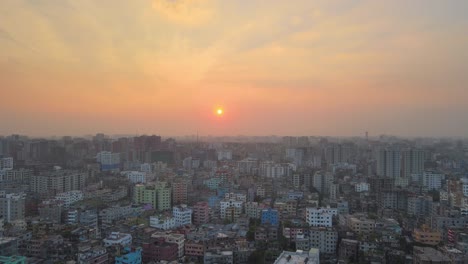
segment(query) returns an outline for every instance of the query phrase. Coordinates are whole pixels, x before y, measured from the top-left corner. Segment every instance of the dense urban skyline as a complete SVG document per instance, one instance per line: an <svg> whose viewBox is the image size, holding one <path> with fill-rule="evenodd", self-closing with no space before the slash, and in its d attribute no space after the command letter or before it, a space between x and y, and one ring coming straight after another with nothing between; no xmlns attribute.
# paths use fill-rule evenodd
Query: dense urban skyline
<svg viewBox="0 0 468 264"><path fill-rule="evenodd" d="M203 135L313 135L356 136L368 131L373 135L390 134L405 136L464 136L468 134L467 51L468 1L296 1L292 4L282 1L207 1L202 0L170 1L23 1L3 1L0 6L0 136L15 133L37 136L94 134L98 131L108 134L144 134L183 135L199 133ZM224 116L215 116L215 107L224 107Z"/></svg>

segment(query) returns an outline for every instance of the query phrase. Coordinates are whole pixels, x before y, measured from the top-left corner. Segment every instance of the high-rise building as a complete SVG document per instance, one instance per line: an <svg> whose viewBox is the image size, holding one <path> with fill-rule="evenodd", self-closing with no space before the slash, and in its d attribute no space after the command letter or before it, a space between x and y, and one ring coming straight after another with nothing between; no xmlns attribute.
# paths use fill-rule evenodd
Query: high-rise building
<svg viewBox="0 0 468 264"><path fill-rule="evenodd" d="M400 150L387 148L388 149L382 149L378 150L377 157L377 175L383 177L397 178L401 177L401 154Z"/></svg>
<svg viewBox="0 0 468 264"><path fill-rule="evenodd" d="M171 193L171 189L167 184L166 182L158 182L155 189L156 189L157 195L157 209L161 211L163 210L167 210L171 209L172 205L171 201L172 199Z"/></svg>
<svg viewBox="0 0 468 264"><path fill-rule="evenodd" d="M425 151L420 149L407 149L402 152L402 161L401 165L402 169L402 173L401 176L405 178L410 178L412 173L413 174L419 174L423 172L424 170L425 155Z"/></svg>
<svg viewBox="0 0 468 264"><path fill-rule="evenodd" d="M120 166L120 153L114 153L107 151L103 151L98 153L96 158L97 160L101 165L101 170L104 171L114 171L119 170Z"/></svg>
<svg viewBox="0 0 468 264"><path fill-rule="evenodd" d="M331 185L334 179L332 174L328 172L318 171L313 175L313 187L320 193L328 193Z"/></svg>
<svg viewBox="0 0 468 264"><path fill-rule="evenodd" d="M172 187L172 195L173 195L172 199L172 203L175 204L186 204L187 202L187 196L188 188L187 181L183 180L179 180L171 183Z"/></svg>
<svg viewBox="0 0 468 264"><path fill-rule="evenodd" d="M347 144L349 143L342 144L338 144L334 143L329 145L324 148L323 153L326 161L328 165L333 165L331 164L350 162L352 161L353 155L355 152L355 148L353 144Z"/></svg>
<svg viewBox="0 0 468 264"><path fill-rule="evenodd" d="M209 222L209 206L207 202L198 202L198 203L194 205L193 210L194 220L194 224L199 225L204 224Z"/></svg>

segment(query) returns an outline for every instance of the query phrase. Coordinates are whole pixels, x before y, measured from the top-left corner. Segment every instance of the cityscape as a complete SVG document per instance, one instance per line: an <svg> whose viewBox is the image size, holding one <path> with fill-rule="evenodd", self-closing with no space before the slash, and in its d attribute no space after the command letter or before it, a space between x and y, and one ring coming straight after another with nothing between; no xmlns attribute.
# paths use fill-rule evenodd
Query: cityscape
<svg viewBox="0 0 468 264"><path fill-rule="evenodd" d="M69 137L43 139L14 135L0 138L0 184L0 208L1 220L0 259L7 263L307 263L466 263L468 246L468 140L425 138L406 139L390 136L371 137L366 133L361 137L346 138L294 136L238 137L204 137L192 136L176 139L157 136L112 137L104 134L87 137Z"/></svg>
<svg viewBox="0 0 468 264"><path fill-rule="evenodd" d="M464 0L293 0L0 0L0 264L439 264L468 264L468 1Z"/></svg>

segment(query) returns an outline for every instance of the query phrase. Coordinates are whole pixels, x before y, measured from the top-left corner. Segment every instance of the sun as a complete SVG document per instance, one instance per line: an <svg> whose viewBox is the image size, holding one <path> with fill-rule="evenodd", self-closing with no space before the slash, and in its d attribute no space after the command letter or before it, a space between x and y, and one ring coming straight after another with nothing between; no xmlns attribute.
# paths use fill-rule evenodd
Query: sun
<svg viewBox="0 0 468 264"><path fill-rule="evenodd" d="M224 111L223 110L222 108L217 108L216 113L218 116L222 116Z"/></svg>

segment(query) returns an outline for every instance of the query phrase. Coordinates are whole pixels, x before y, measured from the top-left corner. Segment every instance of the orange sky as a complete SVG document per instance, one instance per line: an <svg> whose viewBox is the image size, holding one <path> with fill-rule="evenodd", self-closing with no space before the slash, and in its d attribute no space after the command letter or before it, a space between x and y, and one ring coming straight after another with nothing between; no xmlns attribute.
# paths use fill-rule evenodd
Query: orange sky
<svg viewBox="0 0 468 264"><path fill-rule="evenodd" d="M466 136L468 132L468 34L468 1L402 1L348 1L310 0L284 1L136 0L79 0L5 0L0 3L0 135L19 133L31 135L80 135L101 132L112 134L139 133L170 135L202 134L221 135L362 135L366 130L375 135L383 133L410 136ZM214 115L213 108L223 105L225 113L221 118Z"/></svg>

